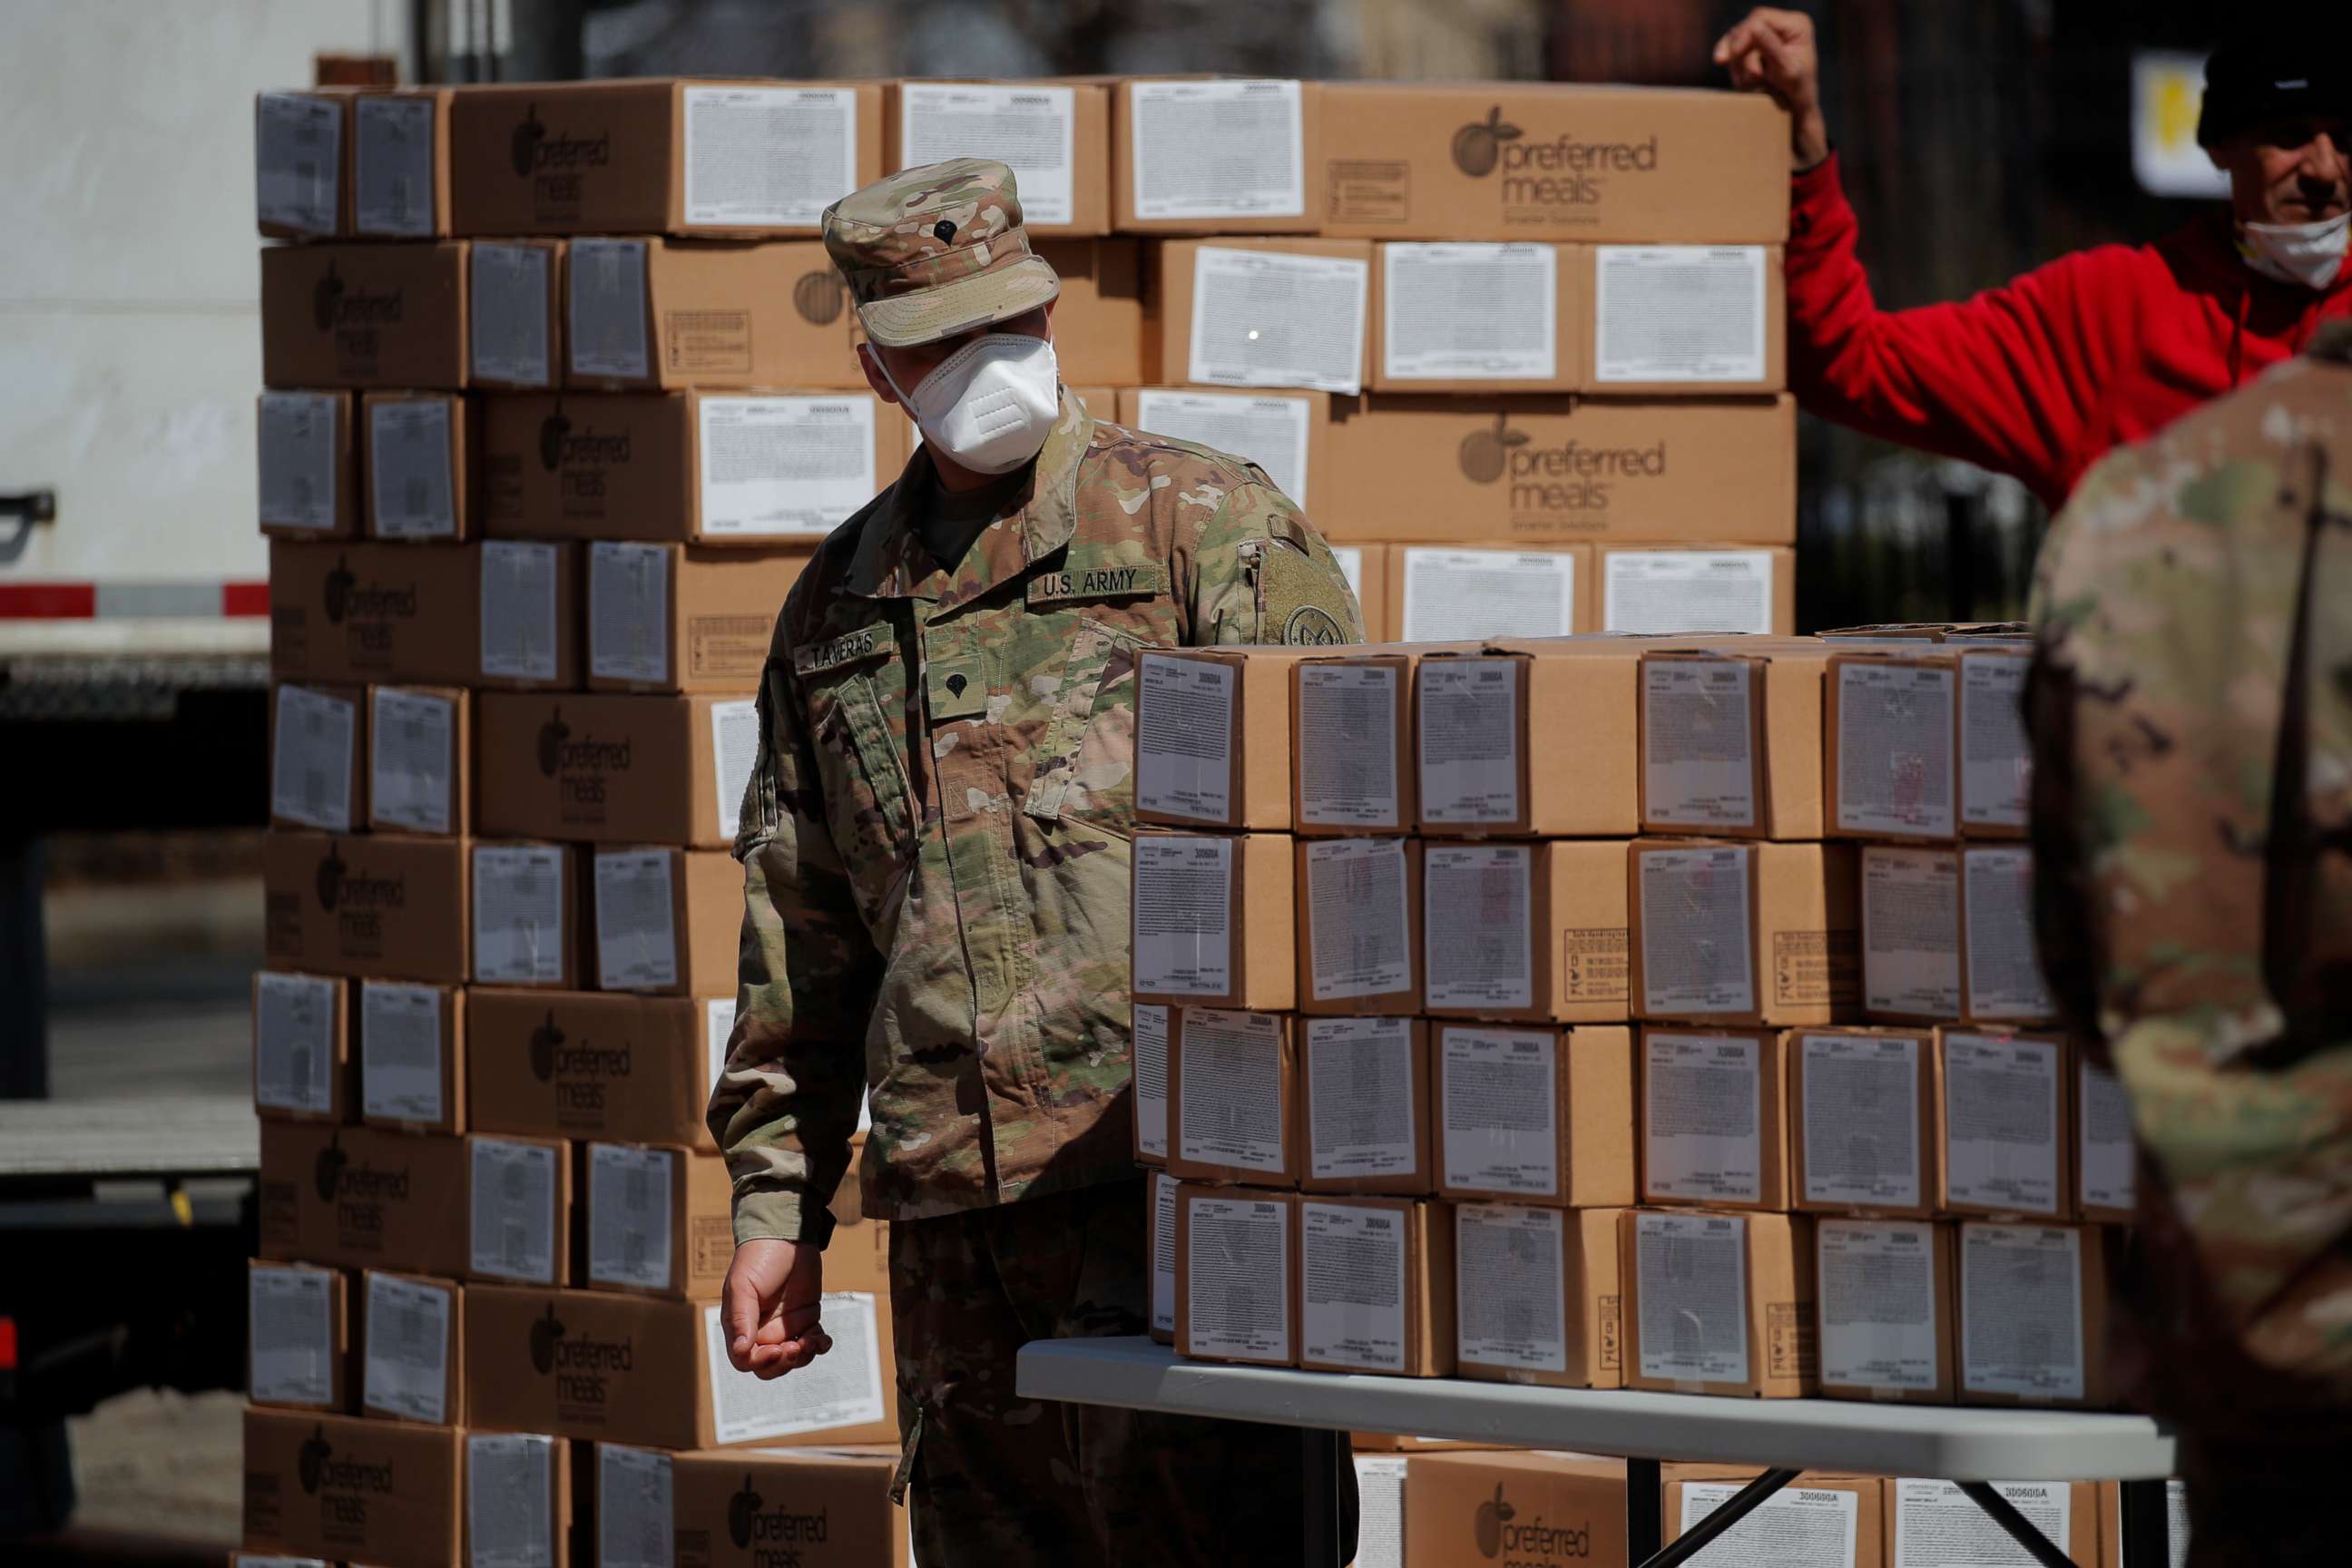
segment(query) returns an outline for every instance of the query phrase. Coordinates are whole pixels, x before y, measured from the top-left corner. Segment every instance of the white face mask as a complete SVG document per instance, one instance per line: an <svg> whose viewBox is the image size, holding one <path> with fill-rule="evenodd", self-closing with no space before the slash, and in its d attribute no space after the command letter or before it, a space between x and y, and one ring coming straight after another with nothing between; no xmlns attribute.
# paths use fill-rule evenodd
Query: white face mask
<svg viewBox="0 0 2352 1568"><path fill-rule="evenodd" d="M2329 219L2302 224L2278 225L2249 223L2241 226L2240 249L2251 268L2273 279L2317 290L2332 285L2345 260L2348 235L2352 235L2352 211Z"/></svg>
<svg viewBox="0 0 2352 1568"><path fill-rule="evenodd" d="M965 469L990 475L1007 473L1037 456L1058 416L1058 363L1051 342L1023 333L992 332L972 340L939 364L910 393L899 387L877 351L875 361L921 430L925 442Z"/></svg>

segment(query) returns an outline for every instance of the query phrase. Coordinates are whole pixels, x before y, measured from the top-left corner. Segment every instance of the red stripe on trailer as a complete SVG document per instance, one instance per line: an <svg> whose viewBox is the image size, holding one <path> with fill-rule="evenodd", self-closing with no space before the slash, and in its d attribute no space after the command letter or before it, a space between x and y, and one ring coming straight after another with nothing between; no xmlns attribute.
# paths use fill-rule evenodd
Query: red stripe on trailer
<svg viewBox="0 0 2352 1568"><path fill-rule="evenodd" d="M0 618L39 619L89 619L96 614L96 587L90 584L0 584Z"/></svg>
<svg viewBox="0 0 2352 1568"><path fill-rule="evenodd" d="M248 618L267 617L269 605L268 585L265 580L214 584L131 583L105 586L90 583L46 583L0 584L0 619L45 620L132 618L152 616Z"/></svg>
<svg viewBox="0 0 2352 1568"><path fill-rule="evenodd" d="M226 583L222 588L222 613L225 616L238 617L267 616L269 609L268 585L266 582Z"/></svg>

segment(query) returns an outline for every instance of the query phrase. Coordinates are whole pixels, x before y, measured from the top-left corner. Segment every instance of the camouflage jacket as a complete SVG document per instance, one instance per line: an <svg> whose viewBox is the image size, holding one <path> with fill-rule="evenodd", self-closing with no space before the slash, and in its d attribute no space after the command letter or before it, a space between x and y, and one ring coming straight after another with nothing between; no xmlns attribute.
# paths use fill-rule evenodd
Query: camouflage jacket
<svg viewBox="0 0 2352 1568"><path fill-rule="evenodd" d="M867 1215L903 1220L1045 1194L1131 1173L1129 933L1134 652L1144 646L1361 639L1360 613L1329 550L1258 468L1203 448L1096 422L1066 391L1023 509L985 527L954 573L938 570L911 528L930 480L919 451L896 484L827 539L783 605L759 699L762 742L734 851L747 871L738 1025L708 1119L734 1177L736 1237L824 1241L827 1204L846 1166L861 1093L869 1088L872 1125L859 1177Z"/></svg>
<svg viewBox="0 0 2352 1568"><path fill-rule="evenodd" d="M2178 1237L2177 1269L2203 1304L2183 1337L2237 1345L2260 1369L2352 1395L2352 325L2325 335L2314 351L2099 465L2054 524L2036 570L2036 662L2031 689L2041 942L2053 987L2114 1056L2159 1194L2149 1234Z"/></svg>

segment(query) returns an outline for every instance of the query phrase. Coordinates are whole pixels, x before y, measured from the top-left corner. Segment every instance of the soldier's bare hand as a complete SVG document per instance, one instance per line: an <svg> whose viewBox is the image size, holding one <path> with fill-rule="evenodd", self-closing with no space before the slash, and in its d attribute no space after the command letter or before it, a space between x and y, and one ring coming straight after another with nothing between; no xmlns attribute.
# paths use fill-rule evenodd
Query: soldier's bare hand
<svg viewBox="0 0 2352 1568"><path fill-rule="evenodd" d="M737 1246L723 1287L723 1314L730 1361L736 1369L769 1380L803 1367L834 1345L821 1322L822 1251L813 1245L778 1240L751 1240Z"/></svg>
<svg viewBox="0 0 2352 1568"><path fill-rule="evenodd" d="M1792 166L1801 171L1817 163L1829 153L1829 140L1819 96L1819 55L1812 18L1800 12L1759 6L1718 40L1712 56L1716 63L1727 68L1736 89L1766 91L1790 112Z"/></svg>

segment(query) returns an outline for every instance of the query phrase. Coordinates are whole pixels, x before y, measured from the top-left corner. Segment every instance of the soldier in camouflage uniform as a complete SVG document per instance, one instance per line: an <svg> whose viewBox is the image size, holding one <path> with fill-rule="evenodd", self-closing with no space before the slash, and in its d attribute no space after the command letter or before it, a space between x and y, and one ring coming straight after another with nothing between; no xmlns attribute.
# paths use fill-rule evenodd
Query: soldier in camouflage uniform
<svg viewBox="0 0 2352 1568"><path fill-rule="evenodd" d="M1136 650L1151 646L1361 640L1360 616L1333 555L1256 466L1099 420L1048 376L1034 451L997 479L961 462L965 437L998 458L1022 395L1011 381L978 400L982 419L960 426L935 389L1000 350L1034 374L1045 338L1058 279L1027 243L1013 174L995 162L961 160L908 171L848 196L824 214L824 238L860 310L868 377L881 397L918 407L927 439L894 485L826 539L783 605L759 700L762 743L735 848L748 884L739 1024L708 1118L733 1173L736 1250L726 1307L731 1358L764 1377L792 1371L827 1348L816 1294L828 1210L869 1085L872 1123L859 1175L866 1215L888 1220L905 1461L923 1563L1300 1563L1301 1437L1289 1430L1026 1402L1014 1395L1013 1352L1033 1337L1143 1333L1149 1312L1146 1187L1131 1160L1128 910Z"/></svg>
<svg viewBox="0 0 2352 1568"><path fill-rule="evenodd" d="M2127 1091L2141 1145L2142 1279L2126 1291L2137 1377L2147 1399L2181 1425L2194 1563L2340 1563L2352 1559L2330 1509L2352 1441L2352 323L2331 323L2309 353L2097 467L2056 522L2037 568L2032 721L2041 945L2053 984L2077 1024L2105 1045Z"/></svg>

